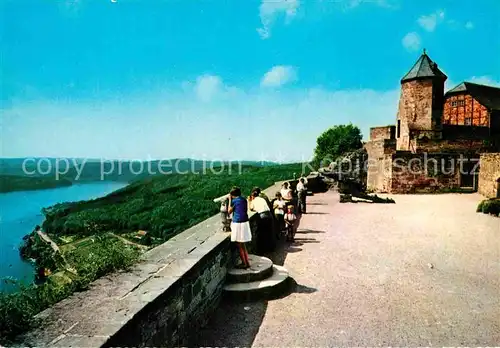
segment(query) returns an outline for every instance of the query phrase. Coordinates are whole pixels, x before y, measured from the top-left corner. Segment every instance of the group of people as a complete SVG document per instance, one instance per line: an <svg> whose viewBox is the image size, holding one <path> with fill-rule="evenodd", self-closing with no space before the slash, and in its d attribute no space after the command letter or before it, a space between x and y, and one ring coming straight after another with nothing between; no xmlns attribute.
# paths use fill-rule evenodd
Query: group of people
<svg viewBox="0 0 500 348"><path fill-rule="evenodd" d="M239 187L234 187L227 197L227 201L223 201L221 211L225 228L230 227L231 233L231 241L237 244L242 263L236 266L239 268L249 268L250 264L245 243L252 241L252 233L248 215L248 211L254 211L258 216L256 229L257 241L257 248L263 251L272 251L275 247L276 239L280 239L283 234L286 236L287 241L294 241L298 221L297 214L306 214L307 180L301 177L296 188L297 195L295 195L290 183L286 182L283 185L281 190L277 192L273 201L269 201L266 195L262 193L260 188L255 187L247 199L243 197ZM233 215L229 223L229 215Z"/></svg>
<svg viewBox="0 0 500 348"><path fill-rule="evenodd" d="M295 231L296 229L297 213L306 214L306 201L307 193L306 178L300 178L296 187L297 199L294 196L291 186L287 181L283 185L281 191L276 193L276 197L273 203L274 212L278 222L280 231L286 231L287 241L294 241Z"/></svg>

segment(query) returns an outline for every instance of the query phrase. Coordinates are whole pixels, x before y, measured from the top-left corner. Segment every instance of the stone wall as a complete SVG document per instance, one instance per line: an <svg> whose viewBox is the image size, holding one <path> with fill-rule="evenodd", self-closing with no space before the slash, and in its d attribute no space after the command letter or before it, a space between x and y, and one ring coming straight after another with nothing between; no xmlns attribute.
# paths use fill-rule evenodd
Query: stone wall
<svg viewBox="0 0 500 348"><path fill-rule="evenodd" d="M396 144L395 140L381 139L383 140L370 141L365 144L365 148L368 154L367 173L367 189L371 191L380 192L390 192L391 188L391 178L392 154L395 152Z"/></svg>
<svg viewBox="0 0 500 348"><path fill-rule="evenodd" d="M138 263L129 270L108 275L93 282L89 290L74 294L41 313L36 318L41 321L40 327L21 338L26 346L49 347L101 347L132 346L136 347L155 346L167 347L187 344L190 335L204 325L219 302L228 268L236 257L234 247L230 241L230 233L222 232L220 216L216 215L177 235L163 244L146 252ZM275 193L281 186L280 182L264 191L269 195ZM251 219L252 225L257 216L253 215Z"/></svg>
<svg viewBox="0 0 500 348"><path fill-rule="evenodd" d="M394 139L395 137L395 126L390 125L392 126L376 127L370 128L370 141L373 141L387 139Z"/></svg>
<svg viewBox="0 0 500 348"><path fill-rule="evenodd" d="M486 127L478 126L471 126L449 125L443 125L443 140L467 140L469 139L474 140L478 139L479 140L487 140L490 136L490 128Z"/></svg>
<svg viewBox="0 0 500 348"><path fill-rule="evenodd" d="M480 158L480 163L479 184L478 191L483 195L489 198L500 198L500 153L490 153L486 154L482 154Z"/></svg>
<svg viewBox="0 0 500 348"><path fill-rule="evenodd" d="M37 316L41 321L40 328L27 334L23 340L28 345L57 347L80 346L104 347L111 346L170 346L183 343L188 333L202 325L218 304L231 256L229 233L220 232L220 216L215 216L179 234L165 243L145 253L141 261L130 270L106 276L95 281L87 291L75 294L51 307Z"/></svg>
<svg viewBox="0 0 500 348"><path fill-rule="evenodd" d="M433 84L432 80L415 80L402 83L397 117L399 137L397 139L397 150L409 150L409 144L411 136L410 131L415 129L422 130L433 130L433 110L432 106L433 94Z"/></svg>
<svg viewBox="0 0 500 348"><path fill-rule="evenodd" d="M415 143L415 148L417 152L450 152L465 153L469 153L473 152L478 153L485 150L489 148L485 143L484 139L456 139L454 140L443 140L439 141L427 140L417 140Z"/></svg>
<svg viewBox="0 0 500 348"><path fill-rule="evenodd" d="M230 242L227 236L221 240L213 240L191 252L188 257L182 259L174 265L179 267L168 267L161 271L150 281L149 290L161 289L157 297L145 306L117 332L107 340L103 347L136 346L173 346L178 344L185 345L190 333L195 332L205 324L218 305L230 260L229 246Z"/></svg>
<svg viewBox="0 0 500 348"><path fill-rule="evenodd" d="M369 161L368 169L367 184L367 190L375 192L384 193L391 192L392 184L392 170L391 172L392 156L390 155L386 155L381 158L376 159L372 161Z"/></svg>
<svg viewBox="0 0 500 348"><path fill-rule="evenodd" d="M413 193L429 193L460 189L461 183L460 167L457 154L442 154L438 153L430 154L419 154L398 152L392 156L392 167L391 192L404 194Z"/></svg>

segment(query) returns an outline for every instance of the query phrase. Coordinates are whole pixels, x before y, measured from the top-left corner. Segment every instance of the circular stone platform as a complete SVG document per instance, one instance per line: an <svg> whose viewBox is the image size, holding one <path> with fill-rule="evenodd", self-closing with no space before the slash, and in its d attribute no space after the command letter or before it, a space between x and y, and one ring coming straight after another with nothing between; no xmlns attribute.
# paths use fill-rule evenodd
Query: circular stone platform
<svg viewBox="0 0 500 348"><path fill-rule="evenodd" d="M285 292L289 284L289 275L287 270L281 266L273 265L273 274L269 277L263 280L249 282L247 283L234 283L225 285L223 289L226 296L236 300L245 301L251 301L263 298L268 298L279 295Z"/></svg>
<svg viewBox="0 0 500 348"><path fill-rule="evenodd" d="M247 283L255 281L259 281L270 277L273 273L273 264L271 260L267 258L260 256L249 254L249 260L251 267L248 269L240 269L232 268L228 270L227 279L228 283Z"/></svg>

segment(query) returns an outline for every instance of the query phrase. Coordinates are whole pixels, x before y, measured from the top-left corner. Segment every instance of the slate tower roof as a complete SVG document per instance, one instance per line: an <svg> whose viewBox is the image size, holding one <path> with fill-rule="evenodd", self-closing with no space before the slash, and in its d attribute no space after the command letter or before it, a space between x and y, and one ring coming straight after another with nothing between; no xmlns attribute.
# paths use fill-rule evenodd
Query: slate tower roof
<svg viewBox="0 0 500 348"><path fill-rule="evenodd" d="M431 60L424 49L423 53L414 65L406 75L402 78L401 83L405 82L418 79L433 78L439 78L445 80L447 79L447 76L439 69L437 64Z"/></svg>

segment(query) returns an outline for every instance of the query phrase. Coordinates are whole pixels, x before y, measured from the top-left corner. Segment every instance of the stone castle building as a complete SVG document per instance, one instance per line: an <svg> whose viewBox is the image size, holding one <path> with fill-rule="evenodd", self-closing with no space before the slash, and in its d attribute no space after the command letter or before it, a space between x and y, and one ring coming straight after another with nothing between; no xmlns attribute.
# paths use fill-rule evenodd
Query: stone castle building
<svg viewBox="0 0 500 348"><path fill-rule="evenodd" d="M369 160L367 178L367 188L377 192L405 193L430 192L464 190L477 191L479 184L479 159L481 154L500 151L500 88L466 82L460 84L445 93L444 88L447 77L429 57L425 51L410 70L401 80L401 92L395 125L370 128L370 139L365 145Z"/></svg>

